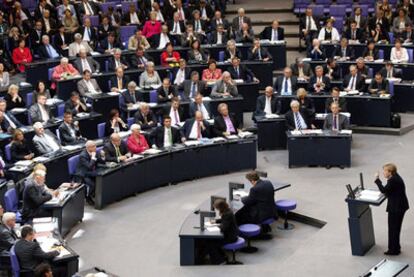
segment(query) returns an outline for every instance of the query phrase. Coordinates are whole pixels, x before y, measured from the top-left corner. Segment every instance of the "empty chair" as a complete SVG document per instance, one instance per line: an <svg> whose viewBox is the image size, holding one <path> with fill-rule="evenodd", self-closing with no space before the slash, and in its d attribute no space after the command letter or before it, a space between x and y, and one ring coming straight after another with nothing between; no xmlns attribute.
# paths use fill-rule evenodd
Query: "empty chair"
<svg viewBox="0 0 414 277"><path fill-rule="evenodd" d="M413 49L411 49L407 48L407 52L409 57L409 61L407 62L412 63L413 61Z"/></svg>
<svg viewBox="0 0 414 277"><path fill-rule="evenodd" d="M346 13L346 5L331 5L329 8L329 14L334 17L344 17Z"/></svg>
<svg viewBox="0 0 414 277"><path fill-rule="evenodd" d="M122 3L121 1L121 6L122 12L123 14L127 13L131 4L135 4L136 8L138 8L137 3L136 1L123 1Z"/></svg>
<svg viewBox="0 0 414 277"><path fill-rule="evenodd" d="M339 34L341 34L344 26L344 22L342 18L335 17L335 21L333 23L333 28L334 26L337 30Z"/></svg>
<svg viewBox="0 0 414 277"><path fill-rule="evenodd" d="M99 123L97 126L97 130L98 138L103 138L105 134L105 124L106 124L104 121L103 123Z"/></svg>
<svg viewBox="0 0 414 277"><path fill-rule="evenodd" d="M16 190L15 188L12 188L7 191L6 192L4 196L5 210L8 212L12 212L16 214L16 222L20 222L22 221L21 214L18 210L18 199L17 195Z"/></svg>
<svg viewBox="0 0 414 277"><path fill-rule="evenodd" d="M391 45L392 44L394 44L394 33L392 32L388 32L389 37Z"/></svg>
<svg viewBox="0 0 414 277"><path fill-rule="evenodd" d="M6 145L5 148L5 154L6 160L10 162L11 160L11 143L10 143Z"/></svg>
<svg viewBox="0 0 414 277"><path fill-rule="evenodd" d="M232 252L232 260L227 263L229 264L243 264L243 263L236 260L236 251L240 250L241 249L245 246L245 241L243 238L239 237L238 238L237 242L225 244L223 247L223 249L227 250Z"/></svg>
<svg viewBox="0 0 414 277"><path fill-rule="evenodd" d="M281 211L285 214L285 217L284 224L277 227L280 229L288 230L294 228L294 225L289 223L287 218L288 216L288 212L292 210L296 209L297 204L295 200L294 200L282 199L284 200L279 200L275 202L276 206L277 209Z"/></svg>
<svg viewBox="0 0 414 277"><path fill-rule="evenodd" d="M76 155L72 157L71 157L67 160L68 168L68 172L70 176L74 176L76 173L77 168L79 161L79 159L80 155Z"/></svg>
<svg viewBox="0 0 414 277"><path fill-rule="evenodd" d="M373 75L374 73L373 68L368 68L368 76L369 78L373 78L374 76Z"/></svg>
<svg viewBox="0 0 414 277"><path fill-rule="evenodd" d="M316 5L312 6L313 15L317 17L320 17L324 15L324 6L322 5Z"/></svg>
<svg viewBox="0 0 414 277"><path fill-rule="evenodd" d="M218 58L218 60L219 62L223 62L225 57L225 52L223 51L219 51Z"/></svg>
<svg viewBox="0 0 414 277"><path fill-rule="evenodd" d="M28 108L32 105L33 101L33 94L34 93L30 92L26 94L26 108Z"/></svg>
<svg viewBox="0 0 414 277"><path fill-rule="evenodd" d="M379 59L384 59L384 50L383 49L379 49L378 51L378 55Z"/></svg>
<svg viewBox="0 0 414 277"><path fill-rule="evenodd" d="M84 19L85 21L85 18L89 18L91 22L91 25L94 27L98 27L100 23L99 20L99 16L97 15L95 16L84 16L83 20Z"/></svg>
<svg viewBox="0 0 414 277"><path fill-rule="evenodd" d="M65 103L60 103L59 105L58 103L57 110L57 116L59 117L63 117L65 110Z"/></svg>
<svg viewBox="0 0 414 277"><path fill-rule="evenodd" d="M367 17L369 13L368 12L368 5L362 5L354 4L353 6L351 15L353 16L355 13L354 14L354 9L358 7L361 9L361 15L365 17Z"/></svg>
<svg viewBox="0 0 414 277"><path fill-rule="evenodd" d="M116 7L117 3L108 1L109 2L101 3L100 2L100 6L103 13L106 14L108 10L109 7L113 7L114 10L116 10Z"/></svg>
<svg viewBox="0 0 414 277"><path fill-rule="evenodd" d="M152 103L157 103L157 99L158 99L157 95L157 91L155 90L151 90L149 96L149 102Z"/></svg>
<svg viewBox="0 0 414 277"><path fill-rule="evenodd" d="M394 94L394 81L392 80L388 80L388 85L389 93L392 97Z"/></svg>
<svg viewBox="0 0 414 277"><path fill-rule="evenodd" d="M127 43L128 39L135 33L137 26L131 25L127 26L121 26L120 29L120 34L121 42L123 43Z"/></svg>
<svg viewBox="0 0 414 277"><path fill-rule="evenodd" d="M130 117L128 118L127 119L127 123L129 127L133 124L134 124L135 119L133 118L135 117Z"/></svg>

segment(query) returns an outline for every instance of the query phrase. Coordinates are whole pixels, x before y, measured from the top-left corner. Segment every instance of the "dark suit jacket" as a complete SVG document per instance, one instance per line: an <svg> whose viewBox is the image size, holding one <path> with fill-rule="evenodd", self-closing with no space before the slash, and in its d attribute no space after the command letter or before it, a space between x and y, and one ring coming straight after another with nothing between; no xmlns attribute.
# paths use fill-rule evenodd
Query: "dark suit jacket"
<svg viewBox="0 0 414 277"><path fill-rule="evenodd" d="M79 112L89 112L90 110L86 104L83 98L79 98L80 102L87 108L85 109L84 110L80 104L79 109L80 110L77 110L75 104L70 99L65 102L64 110L67 112L71 112L74 116L75 115Z"/></svg>
<svg viewBox="0 0 414 277"><path fill-rule="evenodd" d="M283 87L284 75L277 77L276 82L275 80L274 87L275 91L277 91L281 96L282 92L281 91ZM292 94L293 96L296 92L297 88L297 77L292 75L290 79L292 90Z"/></svg>
<svg viewBox="0 0 414 277"><path fill-rule="evenodd" d="M212 31L209 36L209 43L212 44L217 44L217 33L216 31ZM222 37L222 45L226 45L226 44L228 40L228 34L227 32L223 32Z"/></svg>
<svg viewBox="0 0 414 277"><path fill-rule="evenodd" d="M198 105L193 101L192 100L189 106L189 111L190 117L194 117L195 116L195 112L198 111ZM212 116L209 102L205 101L207 102L203 102L203 104L208 113L211 119L212 117Z"/></svg>
<svg viewBox="0 0 414 277"><path fill-rule="evenodd" d="M171 108L172 110L171 104L169 104L165 106L162 111L162 115L169 116L170 114ZM184 110L182 106L180 105L178 109L178 113L179 115L180 121L184 121Z"/></svg>
<svg viewBox="0 0 414 277"><path fill-rule="evenodd" d="M309 63L304 63L303 66L303 72L305 76L307 76L312 77L314 74L311 67ZM298 64L294 63L289 67L292 69L292 75L299 77L299 69Z"/></svg>
<svg viewBox="0 0 414 277"><path fill-rule="evenodd" d="M49 55L45 45L44 46L43 44L38 47L37 52L40 58L46 59L50 59L53 57L49 56ZM58 54L60 54L59 49L57 49L52 45L50 45L51 47L55 49Z"/></svg>
<svg viewBox="0 0 414 277"><path fill-rule="evenodd" d="M240 64L239 67L239 76L237 73L235 67L231 66L227 68L227 70L231 75L232 79L241 79L245 81L252 81L254 77L255 77L253 72L248 68L244 65Z"/></svg>
<svg viewBox="0 0 414 277"><path fill-rule="evenodd" d="M374 61L375 60L379 59L379 54L378 49L374 48L373 51L372 56L374 57ZM362 57L366 58L364 57L367 57L369 54L370 56L368 48L365 48L362 56Z"/></svg>
<svg viewBox="0 0 414 277"><path fill-rule="evenodd" d="M104 145L105 159L106 162L119 162L118 159L114 145L110 142L109 142ZM128 153L128 149L126 143L125 144L122 140L119 148L120 155L125 155Z"/></svg>
<svg viewBox="0 0 414 277"><path fill-rule="evenodd" d="M170 85L170 86L167 91L167 94L165 91L163 86L159 87L157 90L157 101L158 103L169 102L170 100L168 97L168 95L173 94L171 95L177 96L177 92L174 86Z"/></svg>
<svg viewBox="0 0 414 277"><path fill-rule="evenodd" d="M21 270L34 270L38 265L46 260L51 260L55 257L59 255L59 251L44 252L41 248L38 242L21 239L21 240L17 241L15 247L15 252L19 260Z"/></svg>
<svg viewBox="0 0 414 277"><path fill-rule="evenodd" d="M187 139L189 139L193 125L195 121L194 117L190 119L187 119L184 124L182 130L182 135ZM203 125L205 126L205 130L201 129L201 134L203 138L207 138L210 137L210 124L205 120L203 120Z"/></svg>
<svg viewBox="0 0 414 277"><path fill-rule="evenodd" d="M266 39L271 40L272 38L273 28L270 26L266 27L265 27L263 31L260 34L260 39ZM284 29L280 27L278 27L277 30L278 36L278 40L284 40Z"/></svg>
<svg viewBox="0 0 414 277"><path fill-rule="evenodd" d="M42 40L42 36L46 33L42 30L39 36L35 29L32 29L29 34L30 44L30 45L33 50L37 50L37 49L41 44Z"/></svg>
<svg viewBox="0 0 414 277"><path fill-rule="evenodd" d="M139 66L137 65L141 65L144 63L135 55L133 55L130 59L130 64L131 68L135 69ZM153 61L152 57L151 57L145 53L144 52L144 56L147 60L147 62L149 61Z"/></svg>
<svg viewBox="0 0 414 277"><path fill-rule="evenodd" d="M375 16L370 19L369 19L368 23L369 31L374 30L376 27L376 23L377 19ZM390 24L388 20L384 17L382 19L382 24L381 24L383 29L387 32L390 30Z"/></svg>
<svg viewBox="0 0 414 277"><path fill-rule="evenodd" d="M363 29L358 28L356 31L356 40L357 40L361 43L365 42L366 39L365 32ZM345 37L349 40L353 39L352 38L352 32L351 28L349 28L344 32L343 37Z"/></svg>
<svg viewBox="0 0 414 277"><path fill-rule="evenodd" d="M23 126L10 111L7 111L3 114L6 114L9 119L17 126L15 127L21 127ZM7 130L10 126L9 122L5 119L4 118L4 123Z"/></svg>
<svg viewBox="0 0 414 277"><path fill-rule="evenodd" d="M127 86L130 80L129 77L130 76L124 75L122 79L122 89L127 89ZM116 87L117 89L118 85L117 76L115 75L116 76L111 77L111 87Z"/></svg>
<svg viewBox="0 0 414 277"><path fill-rule="evenodd" d="M356 90L361 91L363 91L365 87L365 78L364 78L359 74L357 74L356 84L355 86ZM346 88L347 88L351 79L351 75L349 74L345 76L343 83L343 87Z"/></svg>
<svg viewBox="0 0 414 277"><path fill-rule="evenodd" d="M313 92L315 92L314 85L317 81L317 79L316 75L310 78L308 86L308 91ZM322 77L322 81L325 85L324 89L322 91L326 92L330 91L330 87L331 87L330 83L330 79L328 77L324 76Z"/></svg>
<svg viewBox="0 0 414 277"><path fill-rule="evenodd" d="M313 60L324 60L326 59L326 55L325 50L321 47L318 49L322 52L320 54L318 51L314 51L313 53L313 49L312 46L310 46L307 52L307 57L312 59Z"/></svg>
<svg viewBox="0 0 414 277"><path fill-rule="evenodd" d="M0 227L0 254L7 255L9 250L15 243L18 238L16 233L5 226L6 225L1 224Z"/></svg>
<svg viewBox="0 0 414 277"><path fill-rule="evenodd" d="M59 34L55 34L53 37L53 42L55 46L57 51L61 54L65 53L64 52L63 48L62 50L62 45L63 45L65 41L65 44L68 45L73 41L71 36L67 33L64 33L64 36L65 40L63 43L63 41L60 35Z"/></svg>
<svg viewBox="0 0 414 277"><path fill-rule="evenodd" d="M414 41L414 31L412 31L410 35L405 31L400 35L400 38L404 41L408 40L412 42Z"/></svg>
<svg viewBox="0 0 414 277"><path fill-rule="evenodd" d="M260 50L262 59L267 58L272 59L272 57L268 50L264 47L260 47ZM258 50L257 52L256 50L253 54L252 52L252 49L249 49L248 56L249 56L249 60L259 60Z"/></svg>
<svg viewBox="0 0 414 277"><path fill-rule="evenodd" d="M263 116L265 115L264 108L265 110L266 100L266 95L260 95L257 99L256 105L256 109L254 113L254 116ZM271 107L272 113L279 114L281 110L281 102L277 99L276 95L273 95L271 101Z"/></svg>
<svg viewBox="0 0 414 277"><path fill-rule="evenodd" d="M335 68L333 68L333 71L331 75L333 79L333 80L337 80L341 79L341 67L338 65L337 64ZM324 65L323 68L324 75L329 74L329 69L327 65Z"/></svg>
<svg viewBox="0 0 414 277"><path fill-rule="evenodd" d="M158 48L160 41L161 34L156 34L150 37L149 42L152 48ZM168 33L167 35L169 39L169 40L175 47L176 43L176 42L172 35L171 35Z"/></svg>
<svg viewBox="0 0 414 277"><path fill-rule="evenodd" d="M88 177L95 177L96 175L96 168L99 163L103 164L104 162L101 157L100 153L97 152L95 160L91 159L91 157L87 151L86 149L80 153L79 157L79 161L77 167L76 174L81 177L83 178Z"/></svg>
<svg viewBox="0 0 414 277"><path fill-rule="evenodd" d="M143 130L158 126L157 125L157 121L156 117L152 111L150 109L149 112L145 117L139 110L134 114L135 122L136 123L140 125L142 130ZM152 122L150 121L154 122L152 124L148 124L148 122ZM146 124L145 121L144 116L145 118L146 116Z"/></svg>
<svg viewBox="0 0 414 277"><path fill-rule="evenodd" d="M111 135L114 131L111 126L112 126L111 121L109 120L107 120L105 124L105 135L106 137ZM125 128L120 124L118 122L119 130L122 131L128 131L128 128L127 127Z"/></svg>
<svg viewBox="0 0 414 277"><path fill-rule="evenodd" d="M254 219L252 223L260 223L267 219L271 218L275 218L277 216L277 212L275 204L274 193L274 187L270 181L259 179L256 184L256 185L251 188L248 196L242 198L241 200L243 203L245 208L249 210L249 215L251 219Z"/></svg>
<svg viewBox="0 0 414 277"><path fill-rule="evenodd" d="M105 50L107 50L109 45L108 40L106 37L99 42L97 49L100 53L105 53ZM118 39L115 39L114 44L113 42L112 47L111 49L115 48L124 49L124 46L120 43ZM121 61L124 59L121 55ZM113 61L113 57L112 57L109 59ZM127 64L127 63L122 62L122 63Z"/></svg>
<svg viewBox="0 0 414 277"><path fill-rule="evenodd" d="M95 45L99 40L96 28L92 26L90 28L90 38L89 45ZM85 28L85 26L81 26L77 31L79 33L83 36L84 36Z"/></svg>
<svg viewBox="0 0 414 277"><path fill-rule="evenodd" d="M29 179L26 183L25 188L23 194L23 203L22 216L24 219L28 219L32 218L36 215L42 204L52 199L52 195L43 188L38 186L34 183L33 179Z"/></svg>
<svg viewBox="0 0 414 277"><path fill-rule="evenodd" d="M222 21L222 25L224 26L224 30L230 31L229 30L230 26L229 22L225 19L221 19ZM213 31L213 30L217 30L217 23L215 19L213 18L212 18L210 23L211 27L210 29Z"/></svg>
<svg viewBox="0 0 414 277"><path fill-rule="evenodd" d="M171 20L167 22L168 30L172 32L174 27L174 22L175 21ZM185 31L185 27L184 22L180 21L179 20L180 29L183 34Z"/></svg>
<svg viewBox="0 0 414 277"><path fill-rule="evenodd" d="M96 61L91 57L86 57L86 59L92 71L91 73L94 73L100 70L100 66L98 62ZM73 65L77 68L80 73L84 73L83 72L85 69L82 64L81 58L77 57L75 61L73 61Z"/></svg>
<svg viewBox="0 0 414 277"><path fill-rule="evenodd" d="M13 142L11 145L11 156L12 162L16 162L20 160L24 160L24 156L31 154L33 152L30 148L26 141L22 141L24 142L22 144Z"/></svg>
<svg viewBox="0 0 414 277"><path fill-rule="evenodd" d="M300 19L299 26L300 26L300 30L305 29L306 29L307 25L306 27L306 16L302 16ZM319 30L320 28L320 23L319 25L320 19L318 17L314 16L312 16L313 19L315 23L317 29Z"/></svg>
<svg viewBox="0 0 414 277"><path fill-rule="evenodd" d="M178 88L183 90L184 97L187 99L189 99L191 95L192 83L194 83L190 80L184 80L184 82L180 85L181 86ZM197 86L195 94L197 92L203 95L205 94L206 88L206 82L201 80L200 79L197 83L196 88Z"/></svg>
<svg viewBox="0 0 414 277"><path fill-rule="evenodd" d="M352 60L355 59L355 54L354 50L351 46L347 46L346 51L346 57L348 57ZM334 51L332 57L336 57L337 56L342 57L342 49L340 45L339 45L337 46L336 46Z"/></svg>
<svg viewBox="0 0 414 277"><path fill-rule="evenodd" d="M60 139L61 143L63 146L68 145L72 145L80 143L79 137L82 136L78 128L77 131L73 123L71 126L71 127L74 131L75 136L72 136L72 134L68 126L63 122L59 127Z"/></svg>
<svg viewBox="0 0 414 277"><path fill-rule="evenodd" d="M216 220L216 223L220 224L219 226L220 230L223 234L225 243L231 243L237 241L239 232L238 225L237 227L236 218L230 208L228 211L224 212L221 216L221 218Z"/></svg>
<svg viewBox="0 0 414 277"><path fill-rule="evenodd" d="M99 7L96 3L92 1L88 1L95 16L99 12L100 8ZM82 18L84 14L86 14L85 8L83 4L78 2L77 9Z"/></svg>
<svg viewBox="0 0 414 277"><path fill-rule="evenodd" d="M371 89L377 90L377 94L378 93L382 91L388 92L389 91L389 87L388 82L386 79L383 79L381 83L377 83L375 80L376 79L372 79L370 84L368 88L368 91L373 90Z"/></svg>
<svg viewBox="0 0 414 277"><path fill-rule="evenodd" d="M223 132L226 132L227 128L226 124L224 120L223 116L219 115L214 118L213 134L217 137L222 136L223 136ZM239 129L240 125L240 124L237 118L234 114L229 114L230 120L231 120L235 130L235 131L236 132L231 134L235 134L237 133L237 129Z"/></svg>
<svg viewBox="0 0 414 277"><path fill-rule="evenodd" d="M402 78L402 70L394 67L392 72L393 78ZM381 75L385 78L387 78L387 71L386 67L385 67L380 70Z"/></svg>
<svg viewBox="0 0 414 277"><path fill-rule="evenodd" d="M348 129L349 127L349 120L347 116L340 114L338 114L338 127L337 125L338 130ZM327 130L331 130L333 127L333 114L331 113L329 113L326 117L324 121L323 129Z"/></svg>
<svg viewBox="0 0 414 277"><path fill-rule="evenodd" d="M380 191L386 195L388 199L387 207L386 211L390 213L400 213L404 212L409 209L409 205L406 193L405 185L403 180L398 173L387 180L387 184L384 186L379 178L375 181Z"/></svg>
<svg viewBox="0 0 414 277"><path fill-rule="evenodd" d="M152 144L154 144L159 148L165 147L164 146L164 136L165 130L164 126L159 126L152 132L151 137ZM173 144L180 143L181 141L181 137L180 132L177 128L173 127L171 127L172 138Z"/></svg>
<svg viewBox="0 0 414 277"><path fill-rule="evenodd" d="M135 102L130 92L129 91L125 91L123 92L122 92L121 96L123 100L121 104L121 109L125 111L127 111L127 104L135 104L138 102L143 101L143 97L141 92L139 91L135 91Z"/></svg>
<svg viewBox="0 0 414 277"><path fill-rule="evenodd" d="M100 41L106 38L110 32L115 32L115 28L111 25L109 23L108 29L106 30L103 25L99 25L97 29L98 34L98 38Z"/></svg>
<svg viewBox="0 0 414 277"><path fill-rule="evenodd" d="M236 48L236 56L241 60L243 60L243 56L240 50L241 49ZM227 60L231 58L231 56L230 52L226 49L225 51L225 55L224 59ZM250 49L249 52L251 52Z"/></svg>
<svg viewBox="0 0 414 277"><path fill-rule="evenodd" d="M129 12L128 11L123 15L123 19L124 25L130 24L131 22L131 17ZM141 12L137 10L136 9L136 13L139 20L142 25L143 25L145 21L144 14Z"/></svg>
<svg viewBox="0 0 414 277"><path fill-rule="evenodd" d="M340 96L338 102L342 113L347 111L347 103L345 98ZM325 107L326 111L330 112L330 105L334 102L333 97L330 97L326 99L325 103Z"/></svg>
<svg viewBox="0 0 414 277"><path fill-rule="evenodd" d="M295 130L296 128L294 116L292 111L290 109L285 115L287 129L290 130ZM311 123L308 116L307 115L306 111L300 111L300 113L306 124L309 129L310 127L310 125Z"/></svg>

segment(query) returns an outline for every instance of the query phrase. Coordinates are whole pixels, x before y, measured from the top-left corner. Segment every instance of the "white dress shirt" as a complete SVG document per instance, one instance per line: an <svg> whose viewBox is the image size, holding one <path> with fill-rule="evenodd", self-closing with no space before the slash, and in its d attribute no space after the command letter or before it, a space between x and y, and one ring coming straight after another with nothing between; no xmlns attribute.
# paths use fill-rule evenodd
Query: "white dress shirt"
<svg viewBox="0 0 414 277"><path fill-rule="evenodd" d="M169 115L171 118L172 126L179 125L181 122L180 116L178 110L174 110L173 108L170 109L170 113Z"/></svg>
<svg viewBox="0 0 414 277"><path fill-rule="evenodd" d="M409 61L409 58L408 53L406 48L402 47L401 46L400 51L397 51L395 47L394 46L391 50L390 59L392 62L400 63L404 63Z"/></svg>
<svg viewBox="0 0 414 277"><path fill-rule="evenodd" d="M307 16L306 19L306 26L305 28L306 30L309 25L309 20L310 22L310 30L315 31L317 31L316 23L315 22L311 16Z"/></svg>
<svg viewBox="0 0 414 277"><path fill-rule="evenodd" d="M210 116L206 108L204 107L206 106L202 103L197 105L198 107L198 111L199 111L203 114L203 118L206 120L210 119Z"/></svg>
<svg viewBox="0 0 414 277"><path fill-rule="evenodd" d="M16 127L15 123L11 120L10 119L6 113L5 111L3 114L4 117L7 121L12 129L16 129L17 125Z"/></svg>
<svg viewBox="0 0 414 277"><path fill-rule="evenodd" d="M199 121L195 120L191 129L191 131L189 137L191 139L198 139L198 122ZM202 138L201 129L201 125L200 128L200 138Z"/></svg>
<svg viewBox="0 0 414 277"><path fill-rule="evenodd" d="M164 147L168 147L172 146L172 142L171 144L172 138L172 132L171 128L164 128ZM171 139L170 137L171 135Z"/></svg>
<svg viewBox="0 0 414 277"><path fill-rule="evenodd" d="M349 83L347 88L352 91L354 91L356 87L357 78L356 74L355 76L351 76Z"/></svg>
<svg viewBox="0 0 414 277"><path fill-rule="evenodd" d="M86 85L88 89L88 92L93 93L97 93L97 92L93 86L90 80L84 80Z"/></svg>
<svg viewBox="0 0 414 277"><path fill-rule="evenodd" d="M82 70L82 72L86 70L88 70L92 73L93 72L86 58L81 58Z"/></svg>
<svg viewBox="0 0 414 277"><path fill-rule="evenodd" d="M39 104L39 110L40 108L41 115L43 122L47 122L50 118L49 115L44 107L44 106Z"/></svg>
<svg viewBox="0 0 414 277"><path fill-rule="evenodd" d="M170 42L170 40L168 36L169 35L163 34L165 33L160 33L160 39L158 49L162 49L165 48L166 44Z"/></svg>
<svg viewBox="0 0 414 277"><path fill-rule="evenodd" d="M56 151L60 149L60 147L55 141L52 137L45 133L44 132L43 139L48 143L46 144L54 150L52 151Z"/></svg>
<svg viewBox="0 0 414 277"><path fill-rule="evenodd" d="M265 106L264 111L266 115L272 114L271 103L271 97L266 96L265 99L266 99L265 104Z"/></svg>
<svg viewBox="0 0 414 277"><path fill-rule="evenodd" d="M174 81L174 84L179 85L185 80L185 71L181 69L180 68L177 72L176 77Z"/></svg>
<svg viewBox="0 0 414 277"><path fill-rule="evenodd" d="M136 12L135 12L131 14L130 12L130 23L133 24L140 24L140 22Z"/></svg>
<svg viewBox="0 0 414 277"><path fill-rule="evenodd" d="M85 27L83 37L83 41L88 41L88 43L91 39L89 35L90 31L90 28L89 27Z"/></svg>

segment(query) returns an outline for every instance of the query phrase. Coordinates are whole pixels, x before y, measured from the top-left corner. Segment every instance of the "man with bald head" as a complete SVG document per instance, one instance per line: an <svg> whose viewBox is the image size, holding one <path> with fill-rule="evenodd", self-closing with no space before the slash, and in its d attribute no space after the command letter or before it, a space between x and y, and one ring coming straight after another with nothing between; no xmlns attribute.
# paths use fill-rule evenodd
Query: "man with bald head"
<svg viewBox="0 0 414 277"><path fill-rule="evenodd" d="M338 131L349 128L349 121L348 117L342 114L340 114L340 110L339 103L333 102L330 106L331 112L326 117L324 122L323 129L328 130Z"/></svg>
<svg viewBox="0 0 414 277"><path fill-rule="evenodd" d="M210 127L208 122L203 118L203 115L201 111L196 111L195 114L194 118L188 119L186 121L182 129L183 135L186 139L193 140L199 140L203 138L208 138L210 135L210 130L209 132Z"/></svg>
<svg viewBox="0 0 414 277"><path fill-rule="evenodd" d="M284 29L279 26L279 24L278 20L273 20L272 25L264 28L264 29L260 34L260 39L266 39L270 41L283 41L284 39Z"/></svg>
<svg viewBox="0 0 414 277"><path fill-rule="evenodd" d="M283 96L287 95L291 95L296 91L297 87L297 77L292 75L292 70L290 67L286 67L284 70L283 76L279 76L276 80L274 86L275 91L279 93L279 95L283 95Z"/></svg>
<svg viewBox="0 0 414 277"><path fill-rule="evenodd" d="M273 89L270 85L265 88L265 92L264 95L260 95L257 99L256 107L256 111L254 112L254 116L263 116L273 114L279 114L281 109L281 104L274 93Z"/></svg>
<svg viewBox="0 0 414 277"><path fill-rule="evenodd" d="M118 133L114 133L110 135L110 140L109 142L105 144L104 148L105 156L105 161L108 162L114 162L116 163L125 162L130 155L126 144L121 138Z"/></svg>

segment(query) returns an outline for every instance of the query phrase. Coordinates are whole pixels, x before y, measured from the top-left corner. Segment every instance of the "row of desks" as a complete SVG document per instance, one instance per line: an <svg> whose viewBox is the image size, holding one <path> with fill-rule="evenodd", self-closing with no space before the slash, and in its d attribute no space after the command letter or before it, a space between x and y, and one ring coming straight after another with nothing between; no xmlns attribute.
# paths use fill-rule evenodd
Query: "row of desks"
<svg viewBox="0 0 414 277"><path fill-rule="evenodd" d="M60 59L49 59L47 60L41 60L33 62L29 65L26 71L27 73L26 81L34 85L39 80L48 80L48 70L60 63ZM283 69L286 65L286 44L263 44L269 51L273 58L270 69L273 71L275 69ZM219 52L225 50L225 46L209 45L203 45L202 48L210 52L211 57L214 57L218 62L219 58ZM161 65L160 57L163 50L149 49L145 52L153 58L156 65ZM103 72L105 68L105 62L111 55L106 54L92 56L99 63ZM243 60L247 60L249 50L252 46L252 44L244 44L241 46L236 47L241 50ZM184 47L175 47L175 51L180 52L181 57L186 59L189 48ZM134 51L124 51L124 55L126 56L127 60L135 54Z"/></svg>

